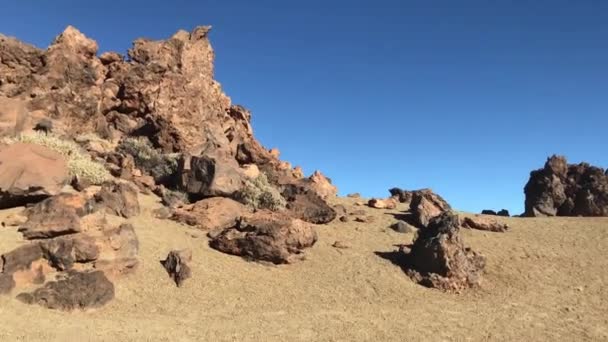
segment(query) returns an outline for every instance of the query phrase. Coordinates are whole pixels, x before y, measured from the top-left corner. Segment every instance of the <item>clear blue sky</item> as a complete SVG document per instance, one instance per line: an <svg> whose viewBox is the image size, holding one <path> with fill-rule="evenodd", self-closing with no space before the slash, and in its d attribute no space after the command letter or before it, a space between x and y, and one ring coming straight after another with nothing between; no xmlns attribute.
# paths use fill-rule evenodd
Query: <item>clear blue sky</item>
<svg viewBox="0 0 608 342"><path fill-rule="evenodd" d="M517 214L523 210L523 188L531 170L542 166L548 154L565 154L571 162L587 161L604 167L608 166L608 0L472 1L343 0L273 1L65 1L1 0L0 5L0 31L44 47L69 23L99 42L101 50L126 51L134 37L165 38L180 28L190 29L197 25L212 24L211 39L216 51L216 77L235 102L252 109L255 134L268 147L279 147L283 158L303 167L307 174L318 168L332 178L342 194L358 191L367 196L385 196L389 187L397 186L409 189L432 187L458 209L471 211L506 208Z"/></svg>

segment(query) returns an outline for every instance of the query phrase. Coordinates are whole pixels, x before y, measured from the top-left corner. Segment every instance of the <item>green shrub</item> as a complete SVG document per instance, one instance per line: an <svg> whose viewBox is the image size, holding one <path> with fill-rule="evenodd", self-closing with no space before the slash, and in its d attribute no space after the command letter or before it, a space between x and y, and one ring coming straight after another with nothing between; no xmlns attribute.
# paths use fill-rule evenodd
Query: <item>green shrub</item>
<svg viewBox="0 0 608 342"><path fill-rule="evenodd" d="M145 137L129 137L122 140L118 146L117 150L122 153L128 154L133 156L136 166L149 174L157 181L161 181L171 176L176 173L178 166L178 162L179 154L175 153L171 154L163 154L153 147L149 140Z"/></svg>
<svg viewBox="0 0 608 342"><path fill-rule="evenodd" d="M4 142L9 144L18 142L25 143L29 143L44 146L66 157L68 169L71 176L75 176L84 181L93 184L98 185L113 178L106 168L102 164L92 160L90 156L84 151L74 141L63 139L55 135L39 132L22 134L14 138L5 138Z"/></svg>
<svg viewBox="0 0 608 342"><path fill-rule="evenodd" d="M269 184L267 177L263 172L258 177L248 182L247 180L243 190L239 192L238 197L239 201L252 207L255 209L268 209L273 211L277 211L285 208L286 202L277 189Z"/></svg>

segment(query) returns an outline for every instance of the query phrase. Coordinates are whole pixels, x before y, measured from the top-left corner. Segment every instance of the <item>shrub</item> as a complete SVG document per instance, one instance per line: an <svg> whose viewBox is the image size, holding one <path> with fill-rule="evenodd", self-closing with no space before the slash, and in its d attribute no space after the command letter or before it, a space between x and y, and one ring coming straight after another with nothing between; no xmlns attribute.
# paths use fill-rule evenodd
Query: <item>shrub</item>
<svg viewBox="0 0 608 342"><path fill-rule="evenodd" d="M153 147L149 140L145 137L128 137L121 141L117 149L120 152L133 156L136 166L149 174L157 181L161 181L170 177L176 173L178 166L178 162L179 154L175 153L171 154L163 154Z"/></svg>
<svg viewBox="0 0 608 342"><path fill-rule="evenodd" d="M92 160L90 156L84 151L73 141L63 139L55 135L39 132L22 134L14 138L5 138L4 142L9 144L18 142L25 143L29 143L44 146L66 157L69 172L72 177L77 177L83 181L98 185L113 178L103 164Z"/></svg>
<svg viewBox="0 0 608 342"><path fill-rule="evenodd" d="M260 173L260 175L251 181L247 181L242 191L239 192L238 197L239 201L252 207L255 209L268 209L273 211L277 211L285 208L286 202L277 189L269 184L267 177L264 173Z"/></svg>

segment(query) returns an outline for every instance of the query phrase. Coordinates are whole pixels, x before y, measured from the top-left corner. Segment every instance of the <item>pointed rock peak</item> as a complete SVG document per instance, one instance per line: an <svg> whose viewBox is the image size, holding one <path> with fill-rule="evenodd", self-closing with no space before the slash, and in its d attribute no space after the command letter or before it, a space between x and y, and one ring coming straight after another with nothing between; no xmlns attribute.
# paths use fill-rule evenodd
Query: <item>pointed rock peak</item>
<svg viewBox="0 0 608 342"><path fill-rule="evenodd" d="M67 48L75 52L85 54L91 56L96 55L98 48L97 43L93 40L87 37L77 29L70 25L58 36L56 37L51 46L52 47L59 46L63 48Z"/></svg>
<svg viewBox="0 0 608 342"><path fill-rule="evenodd" d="M190 36L190 39L194 41L199 40L201 40L207 38L208 34L212 27L213 26L208 25L206 26L199 26L195 28L192 32Z"/></svg>

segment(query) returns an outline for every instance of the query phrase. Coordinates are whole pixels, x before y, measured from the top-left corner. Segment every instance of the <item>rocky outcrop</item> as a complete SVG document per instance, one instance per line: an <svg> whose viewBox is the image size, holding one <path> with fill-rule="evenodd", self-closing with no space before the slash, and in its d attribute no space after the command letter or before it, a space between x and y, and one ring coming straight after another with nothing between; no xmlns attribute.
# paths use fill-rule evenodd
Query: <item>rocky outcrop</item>
<svg viewBox="0 0 608 342"><path fill-rule="evenodd" d="M407 203L411 201L412 199L413 193L414 192L405 190L398 188L390 188L389 191L392 197L397 199L399 202L403 203Z"/></svg>
<svg viewBox="0 0 608 342"><path fill-rule="evenodd" d="M438 216L444 212L451 210L450 206L442 197L435 193L430 189L421 189L413 192L410 204L410 211L414 224L420 227L426 227L429 223L431 219Z"/></svg>
<svg viewBox="0 0 608 342"><path fill-rule="evenodd" d="M334 209L328 205L328 203L305 185L291 184L283 186L282 196L286 199L288 212L294 217L311 223L320 224L324 224L333 221L336 217L336 213Z"/></svg>
<svg viewBox="0 0 608 342"><path fill-rule="evenodd" d="M165 260L162 260L161 263L170 276L174 281L178 287L181 287L182 283L187 279L191 277L191 270L188 264L192 259L192 252L188 249L184 250L174 250L169 253Z"/></svg>
<svg viewBox="0 0 608 342"><path fill-rule="evenodd" d="M249 259L271 262L277 264L291 263L302 256L304 249L311 247L317 240L317 235L313 227L304 221L292 218L283 213L261 210L250 216L241 218L235 227L226 229L210 241L211 247L225 253L242 256Z"/></svg>
<svg viewBox="0 0 608 342"><path fill-rule="evenodd" d="M57 194L69 180L69 175L65 159L59 154L43 146L23 143L17 143L0 148L0 208L8 208L37 202L47 197Z"/></svg>
<svg viewBox="0 0 608 342"><path fill-rule="evenodd" d="M205 230L211 230L224 229L235 226L239 218L251 212L251 210L246 206L229 198L215 197L202 200L189 205L184 205L174 209L171 218L175 221L198 227Z"/></svg>
<svg viewBox="0 0 608 342"><path fill-rule="evenodd" d="M458 216L450 212L445 212L430 220L428 228L418 231L418 236L411 247L411 251L406 256L408 275L419 284L448 291L459 291L471 287L479 285L481 281L481 275L485 266L485 258L465 246L460 236Z"/></svg>
<svg viewBox="0 0 608 342"><path fill-rule="evenodd" d="M564 156L553 156L548 159L543 168L531 172L529 180L524 189L526 195L524 216L608 216L608 177L603 169L586 163L574 164L568 164Z"/></svg>

